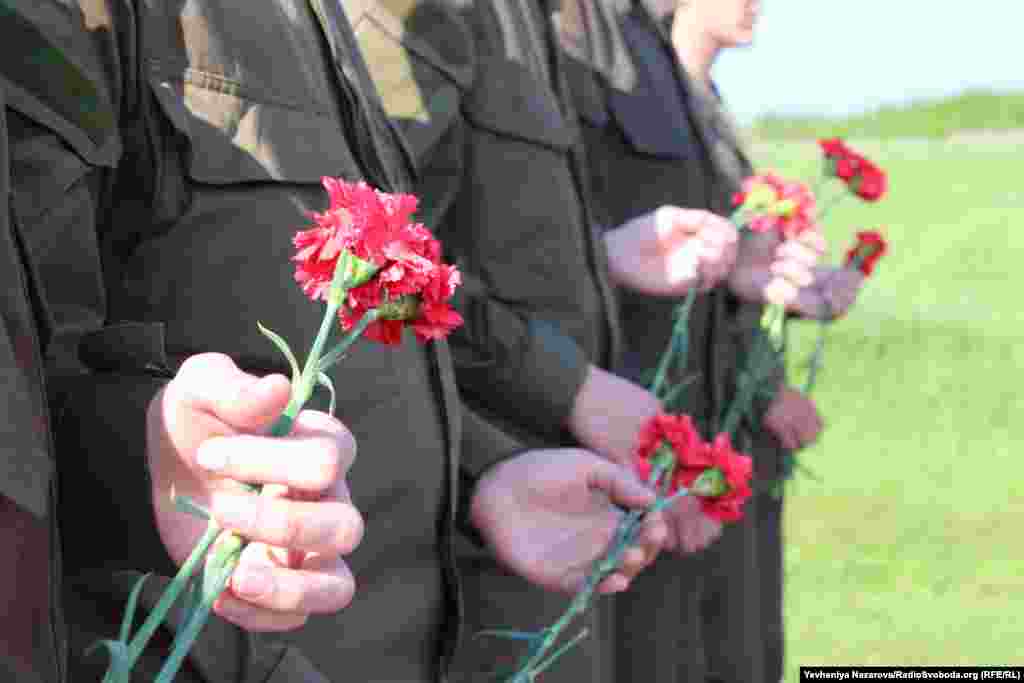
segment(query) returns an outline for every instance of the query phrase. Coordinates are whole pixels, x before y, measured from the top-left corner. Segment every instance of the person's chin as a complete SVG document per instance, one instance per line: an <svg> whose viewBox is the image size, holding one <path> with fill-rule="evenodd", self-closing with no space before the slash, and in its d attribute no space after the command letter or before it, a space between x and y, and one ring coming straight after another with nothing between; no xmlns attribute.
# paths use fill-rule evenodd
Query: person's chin
<svg viewBox="0 0 1024 683"><path fill-rule="evenodd" d="M754 33L753 29L742 29L737 31L732 38L731 47L749 47L754 41Z"/></svg>

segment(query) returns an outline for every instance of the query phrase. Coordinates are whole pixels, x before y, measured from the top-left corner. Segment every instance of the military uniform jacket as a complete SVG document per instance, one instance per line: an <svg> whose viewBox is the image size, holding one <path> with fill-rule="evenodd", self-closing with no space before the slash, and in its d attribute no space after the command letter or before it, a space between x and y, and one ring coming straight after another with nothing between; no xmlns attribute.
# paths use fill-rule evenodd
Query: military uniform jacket
<svg viewBox="0 0 1024 683"><path fill-rule="evenodd" d="M61 679L66 665L59 596L59 551L55 529L52 491L55 483L39 326L42 318L36 280L26 256L21 226L12 205L7 106L12 90L9 77L10 59L5 59L0 68L0 215L0 542L6 550L0 566L0 611L6 616L0 634L0 680L55 683ZM10 44L36 57L54 47L21 13L8 12L0 17L0 28ZM53 59L39 70L82 78L80 73L64 60ZM30 94L23 90L16 94L28 101Z"/></svg>
<svg viewBox="0 0 1024 683"><path fill-rule="evenodd" d="M626 55L602 59L597 67L568 49L567 73L580 117L595 197L609 224L617 224L666 204L710 210L725 216L731 213L731 198L741 179L753 171L730 120L714 93L706 92L690 79L676 59L666 31L642 2L600 2L591 3L606 22L615 22L601 42ZM697 380L687 391L686 410L709 430L732 401L739 367L749 342L750 331L760 321L761 306L742 303L722 288L704 296L698 296L690 318L690 354L687 374ZM625 344L624 374L637 378L655 366L670 337L673 309L678 301L619 290Z"/></svg>
<svg viewBox="0 0 1024 683"><path fill-rule="evenodd" d="M729 118L717 96L692 81L676 58L667 32L642 1L582 0L591 10L592 54L584 54L568 40L569 76L580 115L596 194L613 221L627 219L665 204L706 209L729 216L731 195L751 168ZM748 503L744 521L729 527L721 540L696 557L663 556L615 601L618 679L692 681L715 679L737 681L778 681L781 675L781 558L779 554L777 504L764 495ZM721 287L697 299L690 318L690 353L686 373L696 380L688 388L682 411L694 415L708 434L734 397L738 372L747 352L751 330L759 323L761 306L741 303ZM621 292L627 371L635 377L655 365L670 336L674 301ZM758 487L778 477L781 454L773 437L748 422L740 430L738 446L754 457ZM763 402L754 409L759 416L765 407Z"/></svg>
<svg viewBox="0 0 1024 683"><path fill-rule="evenodd" d="M357 33L390 116L401 129L419 170L418 188L426 200L423 217L442 239L451 259L460 264L465 282L454 302L467 321L451 338L458 384L464 399L485 415L533 444L565 441L562 429L589 363L608 368L618 356L618 328L603 243L589 204L589 192L573 105L565 85L558 53L540 5L533 0L506 2L381 2L377 3L372 29Z"/></svg>
<svg viewBox="0 0 1024 683"><path fill-rule="evenodd" d="M144 456L144 408L180 360L199 351L224 351L250 372L287 371L255 326L258 319L301 348L310 341L322 314L292 282L290 237L327 203L320 176L364 179L386 191L409 190L410 160L384 117L342 7L334 0L276 0L258 4L143 0L83 0L77 3L25 2L16 3L38 29L61 45L97 90L91 111L108 112L108 125L97 125L92 113L68 121L52 112L71 111L81 100L80 83L35 83L36 99L23 96L24 73L10 86L12 193L29 270L38 275L59 465L73 680L98 680L103 657L81 660L82 649L95 639L115 634L122 603L139 571L173 572L151 519ZM337 414L359 441L360 458L348 476L355 502L367 520L367 539L349 559L359 587L352 606L285 636L250 636L214 618L194 650L180 679L211 681L425 681L439 678L457 627L457 584L449 551L460 475L465 480L520 446L461 411L445 344L418 345L410 338L396 350L362 342L332 374L340 390ZM151 680L157 663L151 656L139 668L139 680ZM345 8L356 26L365 18L355 3Z"/></svg>

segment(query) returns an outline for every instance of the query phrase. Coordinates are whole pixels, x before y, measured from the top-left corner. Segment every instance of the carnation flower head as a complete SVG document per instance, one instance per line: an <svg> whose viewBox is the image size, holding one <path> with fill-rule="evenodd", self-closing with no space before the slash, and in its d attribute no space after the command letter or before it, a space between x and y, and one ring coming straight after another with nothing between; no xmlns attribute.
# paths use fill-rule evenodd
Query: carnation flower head
<svg viewBox="0 0 1024 683"><path fill-rule="evenodd" d="M656 414L644 424L638 437L637 445L634 455L634 469L642 481L648 481L654 466L654 460L663 444L669 447L675 459L676 470L686 467L698 467L702 471L706 466L702 464L702 441L690 417L685 415ZM677 487L674 479L669 492L674 492Z"/></svg>
<svg viewBox="0 0 1024 683"><path fill-rule="evenodd" d="M825 175L837 177L845 183L852 192L864 200L873 202L882 198L887 191L887 173L868 158L848 146L839 138L818 140L825 158Z"/></svg>
<svg viewBox="0 0 1024 683"><path fill-rule="evenodd" d="M887 242L879 231L861 231L856 234L857 239L856 243L846 254L845 266L854 266L865 276L871 276L877 263L886 252L888 248Z"/></svg>
<svg viewBox="0 0 1024 683"><path fill-rule="evenodd" d="M727 433L721 433L710 443L702 443L701 461L709 463L705 469L717 472L716 482L725 490L714 491L716 495L700 495L702 510L707 516L723 522L733 522L741 519L743 514L742 506L752 495L750 484L752 473L752 459L734 450ZM690 487L706 472L681 469L677 471L678 486Z"/></svg>
<svg viewBox="0 0 1024 683"><path fill-rule="evenodd" d="M423 225L411 221L419 203L414 195L382 192L363 182L350 183L342 179L325 177L322 182L329 198L327 211L311 213L315 226L297 233L293 239L296 252L292 259L296 265L295 278L309 298L326 301L339 260L345 251L377 269L373 277L349 289L339 313L342 327L350 330L370 309L380 309L383 314L366 328L365 337L388 344L399 344L405 324L409 324L420 341L442 338L464 321L447 303L462 280L456 267L442 263L441 245Z"/></svg>
<svg viewBox="0 0 1024 683"><path fill-rule="evenodd" d="M783 239L790 239L813 227L816 208L816 202L813 193L807 185L800 182L787 180L771 172L747 177L743 182L741 191L734 196L733 203L744 212L753 215L746 221L751 231L758 232L777 231Z"/></svg>

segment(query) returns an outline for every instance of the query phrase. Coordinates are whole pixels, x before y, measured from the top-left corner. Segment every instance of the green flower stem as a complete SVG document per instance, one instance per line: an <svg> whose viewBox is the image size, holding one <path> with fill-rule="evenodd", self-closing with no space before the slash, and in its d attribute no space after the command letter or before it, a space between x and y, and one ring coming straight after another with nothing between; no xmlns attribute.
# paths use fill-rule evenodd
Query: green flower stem
<svg viewBox="0 0 1024 683"><path fill-rule="evenodd" d="M363 333L370 324L379 319L380 315L378 309L371 309L365 313L355 326L351 329L347 335L343 338L329 351L320 359L317 368L319 372L324 372L342 359L352 345Z"/></svg>
<svg viewBox="0 0 1024 683"><path fill-rule="evenodd" d="M849 194L849 191L845 188L841 191L832 193L827 199L827 200L818 206L816 213L816 220L821 221L829 214L831 210Z"/></svg>
<svg viewBox="0 0 1024 683"><path fill-rule="evenodd" d="M763 334L758 334L754 340L754 347L748 357L748 361L738 383L737 392L721 423L721 432L729 433L733 437L742 417L747 413L751 406L759 385L766 377L766 371L774 357L773 348L767 337Z"/></svg>
<svg viewBox="0 0 1024 683"><path fill-rule="evenodd" d="M248 541L231 532L220 534L221 530L214 520L210 520L207 533L189 558L194 564L218 537L221 541L209 556L203 571L201 600L196 610L188 616L184 625L176 634L169 657L165 662L157 680L162 683L173 679L208 619L214 603L226 586ZM275 437L286 436L291 430L296 416L312 394L317 379L320 357L333 329L340 304L333 296L326 306L324 316L299 380L284 411L270 428L269 435ZM153 626L154 630L184 586L184 580L175 594L162 596L160 605L167 599L168 604L162 613L153 612L149 618L157 617ZM257 495L262 491L262 485L247 484L246 489ZM141 642L137 650L140 654L146 642Z"/></svg>
<svg viewBox="0 0 1024 683"><path fill-rule="evenodd" d="M655 376L651 386L652 393L660 399L664 398L664 385L667 379L669 369L674 361L685 371L685 366L687 361L689 341L688 328L689 318L697 293L697 286L690 288L683 302L676 310L676 318L668 345L660 357Z"/></svg>
<svg viewBox="0 0 1024 683"><path fill-rule="evenodd" d="M188 619L175 638L171 652L156 678L156 683L171 683L189 651L208 619L214 603L229 581L247 541L234 534L228 533L207 561L203 576L201 601L195 612L189 615Z"/></svg>
<svg viewBox="0 0 1024 683"><path fill-rule="evenodd" d="M212 518L208 523L206 530L193 550L182 565L174 578L165 590L157 604L140 627L134 638L129 642L126 674L130 671L167 613L186 587L201 559L221 532L221 528ZM119 679L112 678L109 670L104 679L104 683L116 683Z"/></svg>
<svg viewBox="0 0 1024 683"><path fill-rule="evenodd" d="M557 642L564 631L589 608L593 596L601 582L617 570L624 554L635 542L645 515L652 509L660 509L659 502L663 501L657 501L648 508L630 510L618 524L613 540L606 554L594 563L580 590L576 594L567 609L555 623L541 631L538 639L523 658L517 671L507 679L505 683L531 683L537 675L583 637L578 635L568 646L561 648L548 659L547 654ZM664 443L657 451L652 464L652 471L647 483L654 489L665 474L670 476L675 460L672 451Z"/></svg>
<svg viewBox="0 0 1024 683"><path fill-rule="evenodd" d="M320 369L320 361L323 350L336 324L337 315L341 305L340 301L335 301L333 297L328 302L320 328L307 357L299 382L298 395L295 399L300 405L304 405L313 392Z"/></svg>
<svg viewBox="0 0 1024 683"><path fill-rule="evenodd" d="M825 347L827 327L832 320L833 314L831 307L828 301L823 299L823 316L818 322L817 336L814 349L809 361L809 371L803 389L803 393L810 395L815 386L818 374L823 364L823 356Z"/></svg>

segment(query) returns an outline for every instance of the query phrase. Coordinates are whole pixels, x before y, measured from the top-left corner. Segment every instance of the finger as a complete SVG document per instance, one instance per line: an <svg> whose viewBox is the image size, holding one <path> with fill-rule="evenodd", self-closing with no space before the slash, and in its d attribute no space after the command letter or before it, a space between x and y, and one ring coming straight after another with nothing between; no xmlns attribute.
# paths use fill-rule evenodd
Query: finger
<svg viewBox="0 0 1024 683"><path fill-rule="evenodd" d="M638 541L639 547L645 551L644 564L646 567L653 562L666 544L670 535L666 515L662 512L648 515L644 521Z"/></svg>
<svg viewBox="0 0 1024 683"><path fill-rule="evenodd" d="M678 533L674 533L670 532L666 538L662 550L666 552L674 553L680 551L680 541Z"/></svg>
<svg viewBox="0 0 1024 683"><path fill-rule="evenodd" d="M796 240L787 240L778 247L775 252L775 261L793 261L801 264L812 270L822 255L800 241Z"/></svg>
<svg viewBox="0 0 1024 683"><path fill-rule="evenodd" d="M795 286L783 277L775 277L764 287L762 296L767 303L785 306L797 298L799 291Z"/></svg>
<svg viewBox="0 0 1024 683"><path fill-rule="evenodd" d="M709 214L705 219L699 234L700 239L706 243L722 246L732 245L738 243L738 232L731 222L715 215Z"/></svg>
<svg viewBox="0 0 1024 683"><path fill-rule="evenodd" d="M710 518L705 515L703 521L705 534L704 535L705 540L704 547L708 546L722 535L724 528L723 522Z"/></svg>
<svg viewBox="0 0 1024 683"><path fill-rule="evenodd" d="M213 496L210 508L214 518L227 528L250 540L293 550L345 555L351 553L361 541L364 530L364 522L358 510L350 502L334 500L309 502L245 494L218 492Z"/></svg>
<svg viewBox="0 0 1024 683"><path fill-rule="evenodd" d="M301 614L276 612L252 605L234 597L226 591L218 598L213 607L214 612L228 621L248 631L255 632L281 632L294 630L302 627L306 622L309 616Z"/></svg>
<svg viewBox="0 0 1024 683"><path fill-rule="evenodd" d="M645 507L653 503L656 497L655 492L642 483L631 470L607 461L595 459L588 473L587 485L590 490L598 490L604 492L613 504L628 508L640 508Z"/></svg>
<svg viewBox="0 0 1024 683"><path fill-rule="evenodd" d="M783 443L784 447L790 450L799 450L802 446L802 442L798 426L787 420L783 428Z"/></svg>
<svg viewBox="0 0 1024 683"><path fill-rule="evenodd" d="M826 253L828 246L827 241L819 226L815 225L813 229L803 231L800 235L798 235L795 241L806 247L816 254L818 259Z"/></svg>
<svg viewBox="0 0 1024 683"><path fill-rule="evenodd" d="M618 568L618 571L631 580L642 571L646 565L646 553L643 548L634 546L624 552Z"/></svg>
<svg viewBox="0 0 1024 683"><path fill-rule="evenodd" d="M338 556L313 556L306 560L302 569L292 569L281 566L270 557L267 545L253 544L247 547L239 564L232 576L229 587L235 597L253 606L280 612L291 612L301 614L324 614L336 612L349 605L355 593L355 584L353 576L346 563Z"/></svg>
<svg viewBox="0 0 1024 683"><path fill-rule="evenodd" d="M607 577L599 584L597 589L598 593L604 595L625 592L629 587L630 583L630 579L620 572L616 572Z"/></svg>
<svg viewBox="0 0 1024 683"><path fill-rule="evenodd" d="M282 438L246 435L213 438L201 443L196 456L197 464L206 471L242 481L266 484L279 484L306 491L323 491L331 487L353 462L356 448L354 437L341 423L327 415L311 411L305 411L299 415L292 435Z"/></svg>
<svg viewBox="0 0 1024 683"><path fill-rule="evenodd" d="M667 205L658 208L655 213L655 223L657 235L661 241L669 240L688 239L700 233L705 224L705 220L708 215L705 211Z"/></svg>
<svg viewBox="0 0 1024 683"><path fill-rule="evenodd" d="M283 375L273 374L261 378L242 372L227 355L207 353L192 356L185 361L176 376L168 386L167 397L181 402L181 408L216 417L225 425L238 431L254 432L266 429L284 410L290 398L291 388L290 382Z"/></svg>
<svg viewBox="0 0 1024 683"><path fill-rule="evenodd" d="M770 272L777 276L783 277L798 288L808 288L813 282L813 271L806 265L794 260L777 260L770 265Z"/></svg>

